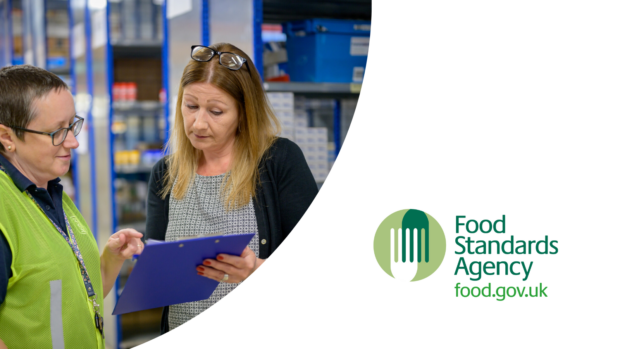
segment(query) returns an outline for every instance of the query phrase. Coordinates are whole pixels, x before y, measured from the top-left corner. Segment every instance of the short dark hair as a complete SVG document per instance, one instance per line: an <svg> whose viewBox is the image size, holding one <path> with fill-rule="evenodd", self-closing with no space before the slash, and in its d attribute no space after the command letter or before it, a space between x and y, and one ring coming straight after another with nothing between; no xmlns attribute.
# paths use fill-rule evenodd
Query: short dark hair
<svg viewBox="0 0 620 349"><path fill-rule="evenodd" d="M68 90L69 88L65 82L54 74L43 69L28 65L20 65L16 66L10 66L0 69L0 124L11 127L17 127L26 128L29 123L33 120L36 114L33 104L36 100L45 96L52 91L60 91L64 89ZM23 141L23 131L14 128L15 135ZM0 143L0 151L4 152L4 147Z"/></svg>

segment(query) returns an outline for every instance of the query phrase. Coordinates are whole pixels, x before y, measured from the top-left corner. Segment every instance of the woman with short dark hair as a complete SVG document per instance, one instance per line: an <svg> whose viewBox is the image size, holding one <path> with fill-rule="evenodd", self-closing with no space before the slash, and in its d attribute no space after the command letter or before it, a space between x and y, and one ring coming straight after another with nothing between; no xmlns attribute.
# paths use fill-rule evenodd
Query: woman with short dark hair
<svg viewBox="0 0 620 349"><path fill-rule="evenodd" d="M79 146L76 136L82 128L83 118L76 115L73 98L66 84L54 74L33 66L12 66L0 69L0 348L105 348L103 337L103 299L112 288L124 261L143 249L139 238L143 235L132 229L122 230L111 236L100 256L97 244L84 219L71 200L64 192L59 177L67 173L71 162L71 151Z"/></svg>

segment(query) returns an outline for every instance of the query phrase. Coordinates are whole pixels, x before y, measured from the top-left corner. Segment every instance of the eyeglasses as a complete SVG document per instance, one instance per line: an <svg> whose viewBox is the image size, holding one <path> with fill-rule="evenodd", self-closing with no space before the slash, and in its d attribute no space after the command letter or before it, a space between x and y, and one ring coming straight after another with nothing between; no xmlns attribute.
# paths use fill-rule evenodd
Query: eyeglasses
<svg viewBox="0 0 620 349"><path fill-rule="evenodd" d="M202 62L209 62L215 55L219 55L219 63L229 69L235 71L241 69L244 63L247 65L248 71L251 74L250 68L248 64L246 59L242 57L237 54L229 52L220 52L216 51L209 47L200 45L193 45L191 48L191 58L197 61Z"/></svg>
<svg viewBox="0 0 620 349"><path fill-rule="evenodd" d="M23 128L9 126L10 128L17 129L22 131L51 136L53 145L58 146L62 144L65 140L69 130L73 132L74 136L77 136L80 132L83 126L84 118L76 115L77 120L75 121L66 128L61 128L57 130L50 133L38 131L31 130Z"/></svg>

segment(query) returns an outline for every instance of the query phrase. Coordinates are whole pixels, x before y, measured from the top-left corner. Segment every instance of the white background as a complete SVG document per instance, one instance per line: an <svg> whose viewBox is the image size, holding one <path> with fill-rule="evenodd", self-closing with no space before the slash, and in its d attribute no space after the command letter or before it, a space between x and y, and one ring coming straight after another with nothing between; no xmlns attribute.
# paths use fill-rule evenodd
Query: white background
<svg viewBox="0 0 620 349"><path fill-rule="evenodd" d="M620 105L620 7L612 1L399 1L373 1L371 44L366 75L358 107L340 156L315 202L284 244L251 278L219 303L185 325L143 346L147 348L247 347L252 348L329 347L385 347L392 346L506 348L588 347L607 348L618 346L620 215L619 127ZM506 214L506 238L558 240L559 253L554 256L465 256L467 260L514 260L535 261L528 282L516 276L484 276L478 285L528 286L544 283L549 298L510 298L501 303L491 298L455 298L454 284L474 285L465 275L456 275L455 215L495 220ZM432 215L443 226L447 240L446 258L437 272L421 282L400 283L386 275L375 261L372 240L381 221L395 211L408 208L420 209Z"/></svg>

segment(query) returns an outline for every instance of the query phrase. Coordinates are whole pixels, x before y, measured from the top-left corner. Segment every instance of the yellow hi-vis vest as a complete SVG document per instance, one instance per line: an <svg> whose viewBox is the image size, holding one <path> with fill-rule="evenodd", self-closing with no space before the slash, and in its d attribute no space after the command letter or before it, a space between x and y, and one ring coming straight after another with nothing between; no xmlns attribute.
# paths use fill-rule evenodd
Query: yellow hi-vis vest
<svg viewBox="0 0 620 349"><path fill-rule="evenodd" d="M10 348L106 348L103 339L96 327L94 319L94 311L83 282L78 261L69 245L47 217L26 193L19 190L4 172L0 170L0 229L8 241L12 254L12 276L9 280L5 301L0 305L0 339ZM63 193L63 207L73 231L83 258L100 306L100 313L103 314L103 294L99 252L95 239L83 218L69 197Z"/></svg>

